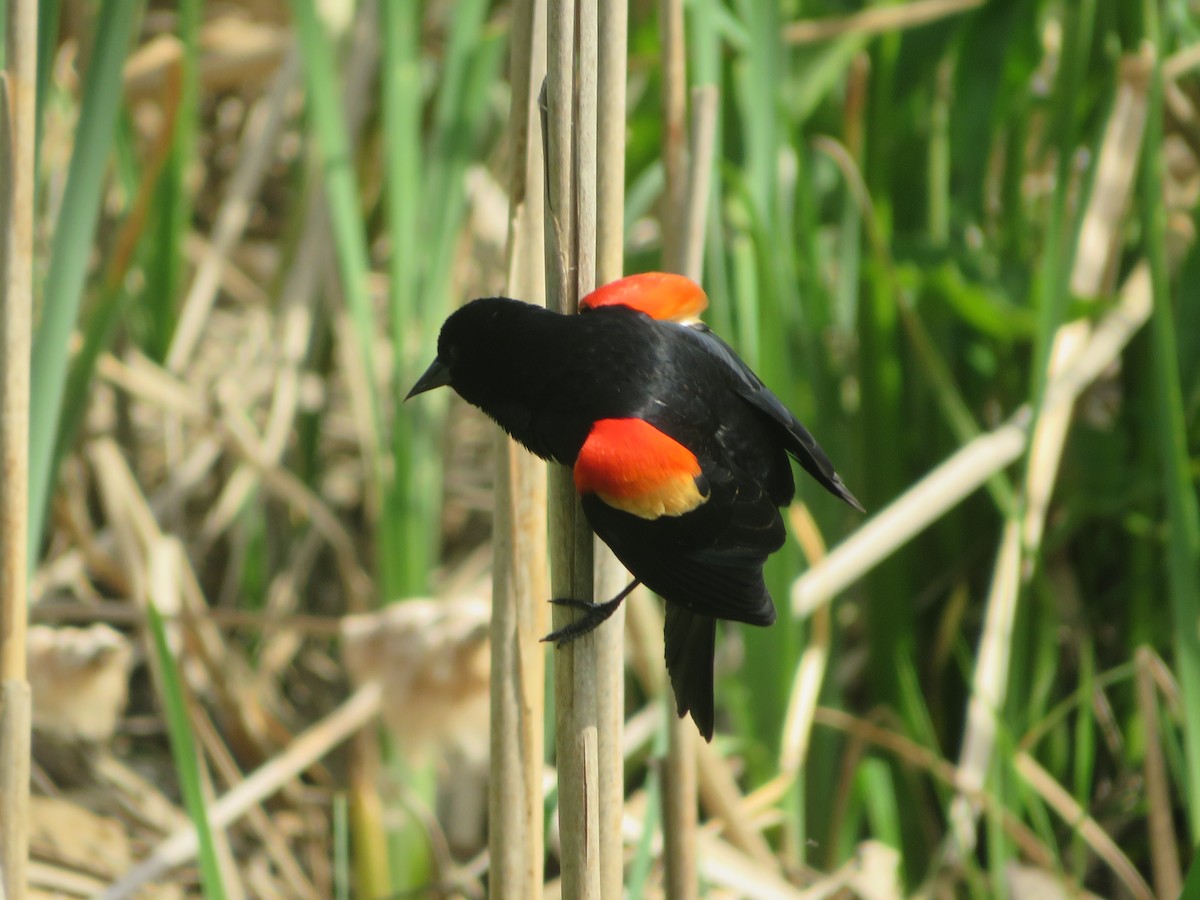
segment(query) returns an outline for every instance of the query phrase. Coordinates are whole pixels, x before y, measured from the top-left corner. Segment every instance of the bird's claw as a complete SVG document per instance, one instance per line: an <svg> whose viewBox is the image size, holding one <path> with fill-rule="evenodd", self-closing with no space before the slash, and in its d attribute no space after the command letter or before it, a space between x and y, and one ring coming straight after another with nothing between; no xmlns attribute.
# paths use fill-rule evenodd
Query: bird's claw
<svg viewBox="0 0 1200 900"><path fill-rule="evenodd" d="M580 610L584 615L543 637L541 642L552 642L560 646L592 631L610 617L617 604L599 603L571 598L554 598L549 602L562 606Z"/></svg>
<svg viewBox="0 0 1200 900"><path fill-rule="evenodd" d="M610 617L629 593L641 582L636 578L612 599L602 603L574 598L552 598L550 602L557 605L580 610L584 615L543 637L541 642L552 642L559 646L591 632Z"/></svg>
<svg viewBox="0 0 1200 900"><path fill-rule="evenodd" d="M553 598L548 601L553 604L579 610L586 612L591 612L602 608L604 604L597 603L590 601L566 597L568 598Z"/></svg>

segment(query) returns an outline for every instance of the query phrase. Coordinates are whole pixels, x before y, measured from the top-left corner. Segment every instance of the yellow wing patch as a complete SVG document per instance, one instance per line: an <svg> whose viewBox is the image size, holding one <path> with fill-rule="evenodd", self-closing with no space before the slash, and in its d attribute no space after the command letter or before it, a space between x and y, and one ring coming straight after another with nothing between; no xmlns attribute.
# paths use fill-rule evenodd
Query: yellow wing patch
<svg viewBox="0 0 1200 900"><path fill-rule="evenodd" d="M636 418L598 420L593 426L577 458L574 468L574 482L580 494L594 494L608 505L645 519L656 519L663 516L679 516L700 506L709 497L698 459L687 448L645 421Z"/></svg>

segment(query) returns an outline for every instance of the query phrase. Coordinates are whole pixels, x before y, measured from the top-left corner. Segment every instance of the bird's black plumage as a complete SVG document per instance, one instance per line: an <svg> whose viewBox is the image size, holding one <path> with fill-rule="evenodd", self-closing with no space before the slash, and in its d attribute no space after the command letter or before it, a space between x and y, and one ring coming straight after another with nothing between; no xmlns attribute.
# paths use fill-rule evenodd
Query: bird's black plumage
<svg viewBox="0 0 1200 900"><path fill-rule="evenodd" d="M763 563L786 539L780 508L792 502L795 490L789 454L825 488L861 510L810 433L723 341L703 326L659 320L625 305L604 306L571 317L508 298L471 301L448 318L440 334L437 359L412 393L447 383L538 456L576 468L578 486L582 466L628 466L632 471L610 473L615 497L600 489L582 494L583 508L594 531L636 577L666 600L666 661L681 716L690 711L701 732L710 740L713 729L713 649L717 617L766 627L777 617L763 578ZM592 451L589 435L604 420L641 420L666 437L662 444L687 448L674 453L699 467L697 472L639 472L640 447L622 448L620 464ZM685 497L685 512L657 515L633 504L638 491L660 491L668 498Z"/></svg>

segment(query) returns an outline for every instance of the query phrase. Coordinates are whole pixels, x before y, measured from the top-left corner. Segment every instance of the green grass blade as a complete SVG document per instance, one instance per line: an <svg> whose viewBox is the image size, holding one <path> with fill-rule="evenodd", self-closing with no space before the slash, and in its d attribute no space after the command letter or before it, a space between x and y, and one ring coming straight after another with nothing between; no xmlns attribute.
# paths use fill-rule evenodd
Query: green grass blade
<svg viewBox="0 0 1200 900"><path fill-rule="evenodd" d="M1071 763L1074 779L1074 795L1081 808L1087 808L1090 800L1096 764L1096 749L1102 740L1098 732L1092 704L1084 704L1079 707L1074 729L1073 740L1074 758ZM1087 637L1080 647L1080 667L1079 680L1083 691L1089 695L1094 695L1094 682L1095 670L1094 647ZM1085 874L1088 860L1086 846L1080 837L1075 835L1072 849L1072 867L1081 877Z"/></svg>
<svg viewBox="0 0 1200 900"><path fill-rule="evenodd" d="M422 252L421 206L422 174L421 134L422 98L420 63L420 6L414 3L386 3L381 6L383 65L381 74L384 153L384 209L391 245L388 295L392 343L396 351L392 396L401 398L426 364L426 335L436 315L421 286L426 254ZM392 453L396 478L386 493L380 524L379 543L390 551L379 555L379 574L385 597L411 595L426 589L436 549L436 533L428 525L438 519L440 476L436 449L438 411L431 412L427 405L402 411L393 421Z"/></svg>
<svg viewBox="0 0 1200 900"><path fill-rule="evenodd" d="M317 15L314 0L293 0L291 5L304 61L308 103L313 132L320 155L343 293L350 315L368 387L375 446L367 449L371 466L376 464L378 447L383 444L384 423L374 379L375 372L374 331L368 285L369 258L356 177L342 107L333 49Z"/></svg>
<svg viewBox="0 0 1200 900"><path fill-rule="evenodd" d="M420 288L421 253L420 228L422 91L419 54L420 8L416 3L384 3L381 8L383 63L381 78L385 160L385 185L384 204L391 244L389 275L389 305L394 346L402 349L410 341L405 331L412 323L421 321ZM401 353L395 369L398 389L420 374L420 362Z"/></svg>
<svg viewBox="0 0 1200 900"><path fill-rule="evenodd" d="M423 207L431 213L426 233L433 236L429 248L429 265L423 286L434 314L426 318L427 328L438 327L446 308L454 255L466 210L463 177L476 151L487 110L488 88L497 79L505 41L500 33L488 33L483 26L488 4L482 0L468 0L455 6L455 22L441 75L442 81L434 111L434 127L426 157L428 175Z"/></svg>
<svg viewBox="0 0 1200 900"><path fill-rule="evenodd" d="M626 886L626 895L634 898L644 896L645 885L654 861L652 846L654 836L660 827L661 802L660 798L662 787L661 764L648 766L644 788L645 798L642 833L629 864ZM669 724L674 712L669 698L663 705L663 713L659 727L656 731L651 750L651 758L660 763L666 759Z"/></svg>
<svg viewBox="0 0 1200 900"><path fill-rule="evenodd" d="M891 767L883 759L867 758L858 768L858 784L871 832L877 839L899 851L903 849L901 824L902 818L897 802L897 796Z"/></svg>
<svg viewBox="0 0 1200 900"><path fill-rule="evenodd" d="M457 5L439 74L428 139L421 141L423 118L419 7L414 4L384 4L382 8L384 66L382 75L385 161L384 211L392 238L389 297L390 329L397 357L393 390L401 396L432 356L437 330L448 312L451 277L466 211L464 176L477 153L488 111L489 89L496 79L503 45L502 35L485 29L488 4L479 0ZM394 424L390 442L396 479L385 491L379 538L389 551L379 554L381 591L390 598L425 591L438 544L428 525L437 518L440 501L440 455L437 444L443 405L433 398L415 409L405 409Z"/></svg>
<svg viewBox="0 0 1200 900"><path fill-rule="evenodd" d="M35 335L31 371L30 474L30 563L37 558L53 477L52 462L68 366L68 340L78 318L101 203L103 186L122 96L123 65L140 5L139 0L112 0L101 7L88 73L83 80L84 92L67 181L51 247L40 323Z"/></svg>
<svg viewBox="0 0 1200 900"><path fill-rule="evenodd" d="M57 47L61 7L61 0L40 0L38 7L38 60L36 108L36 146L39 152L42 145L43 123L43 115L51 84L51 73Z"/></svg>
<svg viewBox="0 0 1200 900"><path fill-rule="evenodd" d="M1032 381L1034 402L1040 405L1049 369L1050 354L1055 334L1065 315L1069 301L1069 280L1077 242L1074 238L1079 222L1072 226L1068 209L1073 182L1073 171L1078 130L1077 107L1080 93L1084 86L1084 69L1090 49L1095 12L1095 0L1080 0L1065 7L1063 21L1064 44L1050 130L1057 157L1054 189L1037 287L1038 322L1033 359Z"/></svg>
<svg viewBox="0 0 1200 900"><path fill-rule="evenodd" d="M198 753L178 668L168 643L162 617L152 602L147 606L148 621L152 634L158 669L162 680L162 701L167 723L175 769L186 808L198 835L199 853L198 857L204 896L210 900L222 900L225 896L215 839L209 822Z"/></svg>
<svg viewBox="0 0 1200 900"><path fill-rule="evenodd" d="M1181 895L1182 898L1187 898L1200 897L1200 848L1194 848L1193 859L1192 864L1187 874Z"/></svg>

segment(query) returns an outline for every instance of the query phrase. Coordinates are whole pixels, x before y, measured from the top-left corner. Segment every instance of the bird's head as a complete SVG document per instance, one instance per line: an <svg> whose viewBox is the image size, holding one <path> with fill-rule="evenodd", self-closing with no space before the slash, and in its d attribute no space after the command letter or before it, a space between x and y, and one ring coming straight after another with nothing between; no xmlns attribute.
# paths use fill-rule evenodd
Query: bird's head
<svg viewBox="0 0 1200 900"><path fill-rule="evenodd" d="M439 335L437 357L408 393L405 400L438 387L449 385L467 401L487 409L489 399L514 375L514 369L519 363L522 354L514 345L534 317L547 312L542 308L507 298L486 298L471 301L456 311L446 320Z"/></svg>

